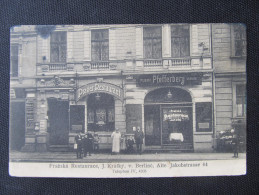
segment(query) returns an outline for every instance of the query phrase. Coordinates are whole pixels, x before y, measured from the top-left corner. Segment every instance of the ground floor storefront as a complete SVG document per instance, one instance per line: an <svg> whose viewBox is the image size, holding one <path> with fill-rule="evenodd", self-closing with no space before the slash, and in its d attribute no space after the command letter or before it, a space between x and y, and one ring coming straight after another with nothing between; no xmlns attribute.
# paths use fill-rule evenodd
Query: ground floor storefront
<svg viewBox="0 0 259 195"><path fill-rule="evenodd" d="M58 77L43 79L38 79L37 88L26 89L24 101L25 123L24 133L20 138L24 140L23 146L12 149L26 151L66 151L73 150L73 146L75 141L75 136L81 132L95 134L99 136L99 146L101 150L111 151L112 141L111 134L117 127L120 131L123 138L121 145L122 150L126 150L126 140L135 133L136 129L140 128L144 134L143 150L148 151L205 152L209 152L213 151L215 134L213 126L214 122L212 73L193 73L175 74L134 75L132 76L126 75L122 77L84 78L79 78L75 79L67 77L62 78ZM15 138L11 138L11 142L14 142Z"/></svg>

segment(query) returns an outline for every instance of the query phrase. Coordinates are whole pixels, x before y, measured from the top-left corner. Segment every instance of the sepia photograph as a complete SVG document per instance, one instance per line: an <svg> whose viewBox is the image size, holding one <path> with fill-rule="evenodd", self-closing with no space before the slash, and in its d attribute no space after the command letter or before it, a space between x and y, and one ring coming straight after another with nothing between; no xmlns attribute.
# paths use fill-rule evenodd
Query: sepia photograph
<svg viewBox="0 0 259 195"><path fill-rule="evenodd" d="M89 178L150 177L169 177L239 175L246 175L246 116L247 110L246 79L246 47L247 43L246 26L240 23L171 23L165 24L46 25L17 25L10 28L10 81L9 136L9 175L19 177L78 177Z"/></svg>

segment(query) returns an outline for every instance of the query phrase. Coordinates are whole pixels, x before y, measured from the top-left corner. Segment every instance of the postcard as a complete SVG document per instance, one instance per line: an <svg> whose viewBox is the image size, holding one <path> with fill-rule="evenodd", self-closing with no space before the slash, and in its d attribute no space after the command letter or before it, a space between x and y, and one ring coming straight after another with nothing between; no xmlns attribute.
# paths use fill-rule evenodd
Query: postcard
<svg viewBox="0 0 259 195"><path fill-rule="evenodd" d="M143 177L178 177L236 175L246 175L246 47L247 41L245 24L210 23L192 24L138 24L94 25L25 25L15 26L10 29L10 110L9 133L9 175L19 177L63 177L98 178Z"/></svg>

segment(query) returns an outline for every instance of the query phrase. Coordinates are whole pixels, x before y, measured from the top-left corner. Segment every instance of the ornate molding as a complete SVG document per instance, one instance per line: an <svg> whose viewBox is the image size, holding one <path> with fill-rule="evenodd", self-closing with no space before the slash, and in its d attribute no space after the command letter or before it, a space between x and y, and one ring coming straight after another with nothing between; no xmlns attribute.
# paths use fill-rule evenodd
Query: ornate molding
<svg viewBox="0 0 259 195"><path fill-rule="evenodd" d="M38 81L39 85L37 86L44 87L72 87L76 84L75 83L74 79L66 80L63 79L58 76L53 76L55 77L50 80L46 81L45 79L40 79L42 80Z"/></svg>

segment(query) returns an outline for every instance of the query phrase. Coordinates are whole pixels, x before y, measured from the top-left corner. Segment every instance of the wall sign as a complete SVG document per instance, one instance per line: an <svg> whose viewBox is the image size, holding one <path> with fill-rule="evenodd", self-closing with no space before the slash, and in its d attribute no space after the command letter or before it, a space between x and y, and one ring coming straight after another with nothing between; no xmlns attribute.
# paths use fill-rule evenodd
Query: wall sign
<svg viewBox="0 0 259 195"><path fill-rule="evenodd" d="M176 86L195 85L201 85L202 81L202 73L171 73L173 74L167 73L169 74L156 74L140 75L137 79L137 86L145 87L146 86Z"/></svg>
<svg viewBox="0 0 259 195"><path fill-rule="evenodd" d="M90 83L90 84L83 86L77 90L77 101L86 96L92 93L98 93L104 92L102 93L107 93L116 97L119 99L123 100L123 89L118 86L108 83Z"/></svg>

